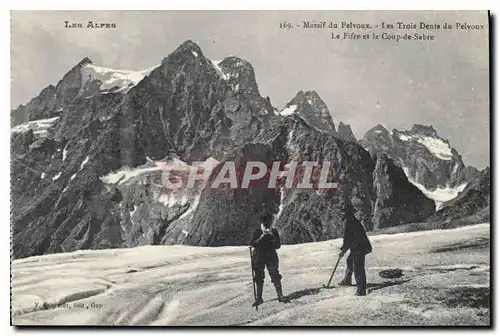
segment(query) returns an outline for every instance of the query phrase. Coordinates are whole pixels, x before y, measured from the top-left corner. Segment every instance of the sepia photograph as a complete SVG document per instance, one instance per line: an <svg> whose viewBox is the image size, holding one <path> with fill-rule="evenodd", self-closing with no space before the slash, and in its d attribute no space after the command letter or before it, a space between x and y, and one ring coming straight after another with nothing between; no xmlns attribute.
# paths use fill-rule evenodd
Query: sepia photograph
<svg viewBox="0 0 500 336"><path fill-rule="evenodd" d="M491 150L490 15L488 11L420 11L240 10L46 11L10 11L10 154L11 320L12 326L317 327L491 327Z"/></svg>

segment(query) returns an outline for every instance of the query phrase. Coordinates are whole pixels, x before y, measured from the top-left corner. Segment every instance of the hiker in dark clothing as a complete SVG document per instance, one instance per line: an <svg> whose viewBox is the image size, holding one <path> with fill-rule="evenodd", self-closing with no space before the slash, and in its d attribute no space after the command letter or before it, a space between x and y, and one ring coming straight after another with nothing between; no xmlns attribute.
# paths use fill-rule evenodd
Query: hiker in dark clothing
<svg viewBox="0 0 500 336"><path fill-rule="evenodd" d="M346 220L343 244L341 248L340 257L341 257L350 249L350 253L347 259L346 272L343 280L338 284L342 286L352 286L352 274L354 270L355 279L356 279L357 290L355 295L360 296L365 296L366 294L365 256L372 252L372 246L361 223L354 216L352 208L348 207L346 209Z"/></svg>
<svg viewBox="0 0 500 336"><path fill-rule="evenodd" d="M268 272L274 285L280 302L285 302L282 290L281 281L282 277L279 272L279 259L276 250L281 247L280 237L276 229L271 229L272 216L265 215L261 217L261 228L255 230L250 244L253 248L253 255L254 265L251 266L254 267L257 296L256 302L252 305L254 306L263 303L262 294L265 275L265 268L267 267Z"/></svg>

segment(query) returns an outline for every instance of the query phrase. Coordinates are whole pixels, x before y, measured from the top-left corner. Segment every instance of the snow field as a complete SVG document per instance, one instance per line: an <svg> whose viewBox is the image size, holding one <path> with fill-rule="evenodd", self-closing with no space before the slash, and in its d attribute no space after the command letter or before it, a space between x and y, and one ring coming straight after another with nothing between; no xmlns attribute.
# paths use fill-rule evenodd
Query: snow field
<svg viewBox="0 0 500 336"><path fill-rule="evenodd" d="M438 301L450 291L462 290L483 291L489 289L489 248L482 245L475 249L459 249L437 253L439 247L463 244L472 240L489 240L489 223L448 230L437 230L370 237L375 251L367 257L368 297L353 297L354 287L324 289L321 285L327 281L337 257L341 239L323 242L284 246L278 251L285 295L289 296L290 302L286 304L277 303L276 295L267 275L265 280L264 301L258 312L250 306L253 299L248 252L248 247L143 246L138 248L75 252L33 257L14 261L12 268L13 293L12 298L13 321L15 325L61 324L94 325L376 325L429 325L486 324L490 322L485 308L449 307ZM402 279L382 279L377 275L381 269L401 267L405 273ZM343 259L331 284L336 284L341 278L346 265Z"/></svg>

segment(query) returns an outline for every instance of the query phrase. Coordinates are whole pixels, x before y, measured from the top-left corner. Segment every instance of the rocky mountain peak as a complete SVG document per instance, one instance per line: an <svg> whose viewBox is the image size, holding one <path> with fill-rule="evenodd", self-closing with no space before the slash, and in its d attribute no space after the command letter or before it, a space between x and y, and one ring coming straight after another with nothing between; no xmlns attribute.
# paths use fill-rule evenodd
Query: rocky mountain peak
<svg viewBox="0 0 500 336"><path fill-rule="evenodd" d="M232 55L219 62L206 59L197 44L188 39L163 60L161 66L142 71L116 70L93 65L90 59L84 58L54 86L49 86L23 108L30 118L38 119L29 131L11 132L12 151L20 158L11 163L12 225L15 258L48 253L160 244L221 245L247 244L250 233L259 225L257 213L276 213L274 225L286 243L299 243L337 238L342 235L345 218L342 204L352 203L357 217L367 229L396 225L422 219L434 210L434 204L408 181L403 168L429 185L460 181L463 165L456 159L444 160L431 155L426 146L440 151L442 144L425 138L433 129L406 131L408 139L398 140L380 124L374 128L369 142L382 153L376 157L376 164L370 154L356 143L349 125L338 123L339 133L325 103L316 91L299 91L280 114L275 113L269 98L260 97L253 66L248 62ZM212 165L229 161L241 163L252 161L288 163L306 161L330 162L327 182L338 182L333 189L301 188L204 189L172 190L163 185L162 173L166 167L178 167L177 171L188 171L193 161L205 161ZM118 75L125 79L120 88L111 80ZM37 141L36 136L49 133Z"/></svg>
<svg viewBox="0 0 500 336"><path fill-rule="evenodd" d="M323 110L328 110L326 105L317 92L313 90L309 91L299 91L294 99L298 102L302 102L316 107Z"/></svg>
<svg viewBox="0 0 500 336"><path fill-rule="evenodd" d="M435 206L433 201L427 198L419 189L409 182L403 170L395 164L393 160L384 152L376 153L376 163L373 175L373 181L376 194L373 217L372 221L375 229L399 225L411 222L417 222L423 220L434 213Z"/></svg>
<svg viewBox="0 0 500 336"><path fill-rule="evenodd" d="M204 56L200 47L196 43L191 40L187 40L184 42L171 53L171 55L183 55L187 53L191 53L193 56L198 57L204 57Z"/></svg>
<svg viewBox="0 0 500 336"><path fill-rule="evenodd" d="M416 134L418 134L433 137L438 137L437 132L431 125L425 126L427 125L414 124L410 132Z"/></svg>
<svg viewBox="0 0 500 336"><path fill-rule="evenodd" d="M381 137L386 138L391 136L391 132L384 126L380 124L377 125L369 130L365 133L364 139L368 139L372 137Z"/></svg>
<svg viewBox="0 0 500 336"><path fill-rule="evenodd" d="M451 147L449 141L440 137L432 125L415 124L411 129L400 131L394 128L390 134L386 129L379 125L367 132L360 144L373 155L382 152L386 153L397 165L403 169L409 180L427 196L435 201L437 207L454 198L465 186L476 178L479 173L475 168L465 166L459 153Z"/></svg>
<svg viewBox="0 0 500 336"><path fill-rule="evenodd" d="M210 66L207 59L205 58L201 49L196 43L191 40L187 40L181 44L172 52L168 56L164 57L161 63L161 68L164 75L168 75L176 72L181 69L185 65L189 65L188 69L184 69L185 72L189 72L193 71L197 72L202 70L203 74Z"/></svg>
<svg viewBox="0 0 500 336"><path fill-rule="evenodd" d="M487 167L477 174L471 175L465 188L459 192L457 196L448 202L445 202L438 212L428 220L432 221L443 221L447 222L459 220L468 220L474 223L489 221L491 216L491 183L490 168Z"/></svg>
<svg viewBox="0 0 500 336"><path fill-rule="evenodd" d="M92 60L90 58L86 57L85 57L78 63L77 63L76 67L80 67L84 66L88 64L93 64Z"/></svg>
<svg viewBox="0 0 500 336"><path fill-rule="evenodd" d="M239 57L235 56L228 56L223 59L220 64L222 66L225 68L242 71L250 72L254 74L254 69L251 63Z"/></svg>
<svg viewBox="0 0 500 336"><path fill-rule="evenodd" d="M392 142L393 142L391 134L387 129L387 128L380 124L379 124L374 127L366 132L363 138L358 143L367 150L374 158L378 153L382 152L389 153L392 157L392 150L389 150L393 147Z"/></svg>
<svg viewBox="0 0 500 336"><path fill-rule="evenodd" d="M303 96L305 99L318 100L321 102L323 102L320 97L318 93L317 92L313 90L309 90L309 91L302 92L304 91L299 91L298 96Z"/></svg>
<svg viewBox="0 0 500 336"><path fill-rule="evenodd" d="M81 80L81 69L88 65L89 65L93 64L92 60L87 57L85 57L75 65L69 72L65 74L62 79L58 84L59 87L61 83L61 82L66 83L70 80Z"/></svg>
<svg viewBox="0 0 500 336"><path fill-rule="evenodd" d="M247 61L235 56L231 56L225 58L220 62L218 64L224 76L225 81L229 84L233 91L237 93L244 93L253 96L260 96L253 66Z"/></svg>
<svg viewBox="0 0 500 336"><path fill-rule="evenodd" d="M328 108L317 92L313 91L299 91L296 95L286 106L280 113L282 115L298 114L308 124L322 131L327 132L333 135L337 135L334 123Z"/></svg>
<svg viewBox="0 0 500 336"><path fill-rule="evenodd" d="M372 132L379 131L386 133L390 133L388 129L383 125L381 124L377 124L377 125L373 127L373 128L368 131L368 132Z"/></svg>
<svg viewBox="0 0 500 336"><path fill-rule="evenodd" d="M66 106L74 100L80 93L84 80L82 77L81 69L92 62L88 57L85 57L75 65L71 70L66 73L56 86L50 85L43 89L38 96L29 101L26 105L21 105L17 108L11 111L11 125L14 126L29 121L54 118L60 115L64 106Z"/></svg>
<svg viewBox="0 0 500 336"><path fill-rule="evenodd" d="M338 126L338 137L343 140L349 142L355 142L357 141L354 135L350 126L350 125L345 124L342 122L340 122Z"/></svg>

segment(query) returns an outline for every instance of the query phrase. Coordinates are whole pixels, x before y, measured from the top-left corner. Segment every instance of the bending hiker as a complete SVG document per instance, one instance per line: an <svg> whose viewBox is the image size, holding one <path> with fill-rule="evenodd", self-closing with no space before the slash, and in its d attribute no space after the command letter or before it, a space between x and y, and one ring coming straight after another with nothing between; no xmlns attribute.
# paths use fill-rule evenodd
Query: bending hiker
<svg viewBox="0 0 500 336"><path fill-rule="evenodd" d="M252 266L255 272L256 294L257 298L253 305L254 306L261 304L263 301L262 297L266 266L271 279L271 280L275 287L279 302L285 302L282 290L281 281L282 277L279 272L279 259L276 250L280 248L281 244L279 235L276 229L271 229L272 217L273 216L265 215L260 218L261 222L261 228L255 230L250 244L254 249L253 259L254 263Z"/></svg>
<svg viewBox="0 0 500 336"><path fill-rule="evenodd" d="M347 259L346 272L343 280L338 284L342 286L352 286L352 275L354 270L355 279L356 279L357 290L355 295L360 296L366 295L366 284L365 261L365 256L372 252L372 246L361 223L354 216L352 206L346 206L346 220L343 244L341 248L340 256L342 257L349 249L350 253Z"/></svg>

